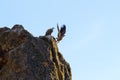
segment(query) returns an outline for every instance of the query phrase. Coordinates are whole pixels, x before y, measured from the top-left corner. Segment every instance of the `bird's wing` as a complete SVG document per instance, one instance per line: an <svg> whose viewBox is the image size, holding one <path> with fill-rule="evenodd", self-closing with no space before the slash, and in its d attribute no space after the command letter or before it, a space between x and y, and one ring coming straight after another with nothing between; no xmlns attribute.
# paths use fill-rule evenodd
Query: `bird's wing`
<svg viewBox="0 0 120 80"><path fill-rule="evenodd" d="M62 36L66 33L66 25L64 25L62 26L60 31Z"/></svg>
<svg viewBox="0 0 120 80"><path fill-rule="evenodd" d="M59 27L57 23L57 29L59 33Z"/></svg>

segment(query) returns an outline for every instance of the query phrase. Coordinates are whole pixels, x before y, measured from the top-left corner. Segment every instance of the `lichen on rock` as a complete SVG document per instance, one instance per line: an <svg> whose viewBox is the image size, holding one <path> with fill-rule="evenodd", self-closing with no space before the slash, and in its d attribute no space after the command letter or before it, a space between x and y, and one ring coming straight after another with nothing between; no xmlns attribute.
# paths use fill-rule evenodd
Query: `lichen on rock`
<svg viewBox="0 0 120 80"><path fill-rule="evenodd" d="M71 70L69 64L66 62L61 53L60 53L55 40L54 39L50 40L44 36L36 37L35 37L26 30L24 28L22 25L16 24L18 25L14 25L11 29L6 27L0 28L0 80L72 80Z"/></svg>

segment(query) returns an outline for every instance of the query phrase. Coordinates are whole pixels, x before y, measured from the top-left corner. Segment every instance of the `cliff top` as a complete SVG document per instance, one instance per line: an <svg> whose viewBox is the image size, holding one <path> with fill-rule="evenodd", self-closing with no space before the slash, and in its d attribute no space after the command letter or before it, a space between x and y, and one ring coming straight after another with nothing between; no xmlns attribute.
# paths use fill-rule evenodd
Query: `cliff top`
<svg viewBox="0 0 120 80"><path fill-rule="evenodd" d="M30 33L26 30L24 28L22 25L14 25L11 29L7 27L0 28L0 80L72 80L71 70L69 65L65 60L61 53L60 53L55 40L54 37L51 39L49 39L45 36L35 37Z"/></svg>

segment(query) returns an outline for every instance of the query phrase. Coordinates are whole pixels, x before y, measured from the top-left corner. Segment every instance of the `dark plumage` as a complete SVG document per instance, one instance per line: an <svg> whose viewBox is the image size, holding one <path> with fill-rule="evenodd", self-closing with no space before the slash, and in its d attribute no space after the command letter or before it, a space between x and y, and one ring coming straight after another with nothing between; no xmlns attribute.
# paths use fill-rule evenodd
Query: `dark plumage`
<svg viewBox="0 0 120 80"><path fill-rule="evenodd" d="M61 35L62 35L63 37L66 32L66 25L63 25L60 30Z"/></svg>
<svg viewBox="0 0 120 80"><path fill-rule="evenodd" d="M50 35L52 34L54 27L49 29L48 29L45 34L45 36Z"/></svg>
<svg viewBox="0 0 120 80"><path fill-rule="evenodd" d="M62 41L62 39L65 35L66 31L66 25L63 25L60 30L58 25L57 23L58 34L57 39L58 43L61 39Z"/></svg>

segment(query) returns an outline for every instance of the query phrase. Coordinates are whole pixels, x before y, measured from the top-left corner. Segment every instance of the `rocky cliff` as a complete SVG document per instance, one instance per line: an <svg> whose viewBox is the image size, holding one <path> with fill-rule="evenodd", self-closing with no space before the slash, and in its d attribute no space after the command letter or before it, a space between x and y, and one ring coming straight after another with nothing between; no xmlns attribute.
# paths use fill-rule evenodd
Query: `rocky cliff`
<svg viewBox="0 0 120 80"><path fill-rule="evenodd" d="M69 65L65 60L60 52L59 52L55 39L52 39L50 40L44 36L36 37L32 36L28 31L24 29L22 25L14 25L11 29L6 27L0 28L0 80L72 80L71 75L71 70Z"/></svg>

